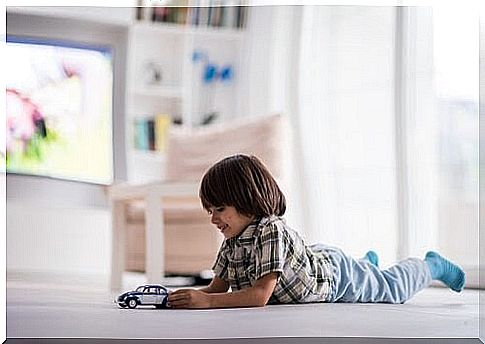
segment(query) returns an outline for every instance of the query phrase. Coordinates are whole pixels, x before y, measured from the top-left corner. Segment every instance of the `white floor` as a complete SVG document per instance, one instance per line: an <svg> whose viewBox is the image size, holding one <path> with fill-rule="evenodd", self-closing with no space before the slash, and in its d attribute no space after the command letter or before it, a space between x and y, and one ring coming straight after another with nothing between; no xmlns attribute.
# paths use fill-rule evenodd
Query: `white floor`
<svg viewBox="0 0 485 344"><path fill-rule="evenodd" d="M466 337L477 338L479 329L479 292L473 289L457 294L443 288L428 288L403 305L375 304L319 304L267 306L263 308L195 310L120 309L113 302L115 294L108 292L102 282L97 286L86 279L71 279L59 283L56 279L42 278L26 278L21 275L11 275L7 279L7 338L29 337L42 338L70 337L83 338L199 338L310 337ZM143 279L136 275L125 277L126 287L143 283Z"/></svg>

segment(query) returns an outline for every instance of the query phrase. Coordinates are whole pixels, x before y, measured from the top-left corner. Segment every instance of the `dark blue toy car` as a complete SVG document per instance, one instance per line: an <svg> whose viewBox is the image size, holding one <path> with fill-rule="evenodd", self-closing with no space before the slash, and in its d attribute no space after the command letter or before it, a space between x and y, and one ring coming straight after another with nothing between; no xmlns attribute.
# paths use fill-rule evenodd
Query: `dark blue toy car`
<svg viewBox="0 0 485 344"><path fill-rule="evenodd" d="M125 292L118 297L115 301L120 307L124 308L128 307L133 309L140 305L152 305L158 308L167 308L168 295L168 291L165 287L161 285L151 284L140 286L134 291Z"/></svg>

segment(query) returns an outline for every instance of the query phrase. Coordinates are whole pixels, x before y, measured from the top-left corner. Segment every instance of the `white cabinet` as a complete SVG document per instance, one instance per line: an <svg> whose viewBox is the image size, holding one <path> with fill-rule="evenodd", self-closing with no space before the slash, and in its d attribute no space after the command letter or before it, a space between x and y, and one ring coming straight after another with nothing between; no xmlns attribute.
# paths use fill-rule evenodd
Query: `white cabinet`
<svg viewBox="0 0 485 344"><path fill-rule="evenodd" d="M145 13L146 20L135 20L129 28L127 65L126 110L126 143L128 178L129 182L146 182L164 178L164 152L138 146L135 137L141 135L139 123L162 114L181 124L185 128L197 127L207 120L222 121L240 115L238 108L241 70L246 32L245 28L239 28L219 26L193 25L195 8L190 8L183 24L150 21L151 15ZM247 20L248 11L246 7L245 14ZM156 135L159 140L161 135Z"/></svg>

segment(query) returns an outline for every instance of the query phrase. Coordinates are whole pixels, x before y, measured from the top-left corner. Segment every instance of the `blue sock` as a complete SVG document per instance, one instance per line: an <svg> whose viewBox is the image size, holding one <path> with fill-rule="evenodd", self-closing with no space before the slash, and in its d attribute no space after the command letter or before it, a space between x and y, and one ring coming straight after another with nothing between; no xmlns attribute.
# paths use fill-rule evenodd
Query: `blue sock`
<svg viewBox="0 0 485 344"><path fill-rule="evenodd" d="M371 250L372 251L368 251L364 257L364 259L368 260L371 264L377 267L380 265L378 265L379 261L378 256L376 252Z"/></svg>
<svg viewBox="0 0 485 344"><path fill-rule="evenodd" d="M444 258L437 253L429 250L425 257L425 261L429 267L431 273L432 279L441 281L442 282L454 291L459 292L463 289L465 282L465 274L463 270L458 266L454 264L448 260Z"/></svg>

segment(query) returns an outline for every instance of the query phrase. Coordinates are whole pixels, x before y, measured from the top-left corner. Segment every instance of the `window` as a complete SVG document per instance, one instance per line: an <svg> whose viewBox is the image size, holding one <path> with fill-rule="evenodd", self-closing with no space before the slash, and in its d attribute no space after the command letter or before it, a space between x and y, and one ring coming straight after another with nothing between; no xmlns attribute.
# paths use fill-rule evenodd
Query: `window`
<svg viewBox="0 0 485 344"><path fill-rule="evenodd" d="M443 253L459 260L461 264L468 266L478 266L478 178L479 162L478 158L479 136L479 26L478 15L470 10L459 8L436 7L433 12L434 48L433 55L437 120L438 128L439 166L437 178L439 187L438 200L438 244Z"/></svg>
<svg viewBox="0 0 485 344"><path fill-rule="evenodd" d="M397 121L401 118L403 123L401 144L404 152L397 157L403 160L403 207L400 211L404 220L401 230L401 258L408 255L422 257L427 250L436 249L468 270L468 283L477 284L478 251L478 101L479 41L478 37L479 23L477 14L467 9L438 6L431 8L403 8L402 27L397 28L403 32L401 55L401 95L403 106L397 114Z"/></svg>

